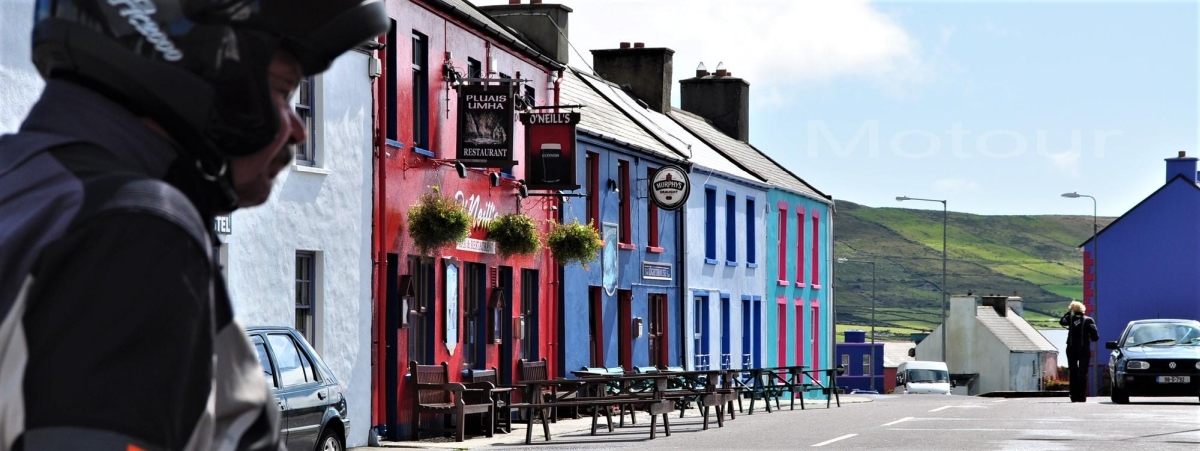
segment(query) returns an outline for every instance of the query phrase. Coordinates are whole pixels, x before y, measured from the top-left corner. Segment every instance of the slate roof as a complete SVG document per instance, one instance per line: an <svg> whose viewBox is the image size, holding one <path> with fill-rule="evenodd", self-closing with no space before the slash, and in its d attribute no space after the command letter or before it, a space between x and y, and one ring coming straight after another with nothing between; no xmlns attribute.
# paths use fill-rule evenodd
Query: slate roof
<svg viewBox="0 0 1200 451"><path fill-rule="evenodd" d="M1000 316L992 306L977 306L976 319L1004 344L1010 351L1023 352L1039 352L1050 351L1057 352L1057 348L1020 316L1009 308L1006 316Z"/></svg>
<svg viewBox="0 0 1200 451"><path fill-rule="evenodd" d="M813 187L748 143L733 138L720 131L702 117L674 107L671 116L686 128L715 147L728 157L744 165L751 171L761 176L773 185L826 203L831 203L831 198Z"/></svg>
<svg viewBox="0 0 1200 451"><path fill-rule="evenodd" d="M562 68L563 65L553 60L547 56L539 49L521 38L512 30L496 21L486 13L480 10L473 4L465 0L426 0L431 4L453 15L472 23L486 32L490 33L502 42L512 46L547 65L556 68Z"/></svg>
<svg viewBox="0 0 1200 451"><path fill-rule="evenodd" d="M894 368L898 367L900 363L908 361L914 361L916 358L908 356L908 351L916 347L916 344L912 342L883 342L884 348L883 367L888 368Z"/></svg>
<svg viewBox="0 0 1200 451"><path fill-rule="evenodd" d="M559 102L563 105L586 105L581 111L581 120L578 126L582 132L590 132L606 139L636 148L675 161L682 160L683 156L677 153L655 137L650 134L592 87L598 84L607 84L607 82L568 68L560 84L561 92Z"/></svg>

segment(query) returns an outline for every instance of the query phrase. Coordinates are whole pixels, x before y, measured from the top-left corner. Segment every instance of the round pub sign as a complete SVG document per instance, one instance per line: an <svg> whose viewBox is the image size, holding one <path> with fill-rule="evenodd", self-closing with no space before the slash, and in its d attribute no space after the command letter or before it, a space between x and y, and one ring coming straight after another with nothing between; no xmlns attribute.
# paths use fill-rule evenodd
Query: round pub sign
<svg viewBox="0 0 1200 451"><path fill-rule="evenodd" d="M652 201L662 209L673 210L681 208L687 200L690 193L690 181L685 170L675 165L667 165L658 169L651 178L649 185L649 191Z"/></svg>

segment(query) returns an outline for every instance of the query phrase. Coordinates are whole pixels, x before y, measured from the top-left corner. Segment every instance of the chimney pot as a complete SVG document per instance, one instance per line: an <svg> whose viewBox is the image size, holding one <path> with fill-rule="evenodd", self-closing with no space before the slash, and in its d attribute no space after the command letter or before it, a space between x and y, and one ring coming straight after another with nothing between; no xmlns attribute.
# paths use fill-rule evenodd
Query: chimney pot
<svg viewBox="0 0 1200 451"><path fill-rule="evenodd" d="M697 66L696 71L696 77L703 77L709 75L709 73L704 63L702 62Z"/></svg>
<svg viewBox="0 0 1200 451"><path fill-rule="evenodd" d="M630 48L630 43L628 42L621 42L620 44L620 48L622 49L626 49Z"/></svg>
<svg viewBox="0 0 1200 451"><path fill-rule="evenodd" d="M542 2L542 0L530 0L530 3L533 4L541 4Z"/></svg>
<svg viewBox="0 0 1200 451"><path fill-rule="evenodd" d="M1179 151L1178 154L1178 158L1185 158L1186 156L1186 151Z"/></svg>
<svg viewBox="0 0 1200 451"><path fill-rule="evenodd" d="M521 0L509 0L509 4L511 5L520 4L521 2Z"/></svg>
<svg viewBox="0 0 1200 451"><path fill-rule="evenodd" d="M645 47L644 43L640 42L635 42L634 44L634 48L643 48Z"/></svg>

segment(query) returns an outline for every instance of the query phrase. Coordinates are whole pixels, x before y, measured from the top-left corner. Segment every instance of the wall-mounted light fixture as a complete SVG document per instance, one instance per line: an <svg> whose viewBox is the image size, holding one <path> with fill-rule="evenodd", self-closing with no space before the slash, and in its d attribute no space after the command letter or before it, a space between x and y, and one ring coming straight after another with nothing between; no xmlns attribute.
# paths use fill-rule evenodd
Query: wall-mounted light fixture
<svg viewBox="0 0 1200 451"><path fill-rule="evenodd" d="M459 177L463 179L467 178L467 169L465 165L460 162L455 162L455 169Z"/></svg>
<svg viewBox="0 0 1200 451"><path fill-rule="evenodd" d="M619 193L619 190L618 185L616 181L612 179L608 179L607 186L610 191L614 193Z"/></svg>
<svg viewBox="0 0 1200 451"><path fill-rule="evenodd" d="M490 186L494 187L498 187L500 184L501 175L497 172L491 172L489 175Z"/></svg>
<svg viewBox="0 0 1200 451"><path fill-rule="evenodd" d="M522 198L528 198L529 194L528 188L524 179L520 179L518 183L518 195Z"/></svg>

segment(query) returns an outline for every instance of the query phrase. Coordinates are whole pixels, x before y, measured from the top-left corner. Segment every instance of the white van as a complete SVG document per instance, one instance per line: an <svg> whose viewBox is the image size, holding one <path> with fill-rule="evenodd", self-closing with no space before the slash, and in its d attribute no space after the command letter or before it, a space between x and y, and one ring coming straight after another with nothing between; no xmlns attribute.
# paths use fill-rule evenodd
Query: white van
<svg viewBox="0 0 1200 451"><path fill-rule="evenodd" d="M905 394L940 394L951 395L951 389L954 385L950 378L946 363L930 361L909 361L901 363L897 369L896 380L896 393Z"/></svg>

